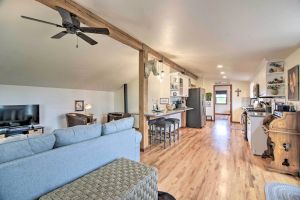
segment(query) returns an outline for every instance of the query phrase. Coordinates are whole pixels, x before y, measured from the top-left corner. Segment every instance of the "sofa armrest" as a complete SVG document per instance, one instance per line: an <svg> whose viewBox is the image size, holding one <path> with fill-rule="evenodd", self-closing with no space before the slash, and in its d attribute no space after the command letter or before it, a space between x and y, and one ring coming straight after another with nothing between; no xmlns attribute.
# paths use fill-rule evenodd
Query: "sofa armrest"
<svg viewBox="0 0 300 200"><path fill-rule="evenodd" d="M135 148L136 155L135 158L136 156L136 161L138 161L139 163L140 159L140 146L142 138L142 134L138 131L135 131L135 145L136 143Z"/></svg>
<svg viewBox="0 0 300 200"><path fill-rule="evenodd" d="M142 135L139 131L135 131L136 135L136 144L140 145L142 139Z"/></svg>

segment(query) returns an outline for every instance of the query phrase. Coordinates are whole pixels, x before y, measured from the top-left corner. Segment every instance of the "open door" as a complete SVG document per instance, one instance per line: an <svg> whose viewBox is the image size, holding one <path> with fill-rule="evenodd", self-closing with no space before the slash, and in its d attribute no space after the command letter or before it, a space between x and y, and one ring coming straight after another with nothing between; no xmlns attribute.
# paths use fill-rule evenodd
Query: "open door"
<svg viewBox="0 0 300 200"><path fill-rule="evenodd" d="M226 119L230 120L231 123L232 121L232 85L214 85L214 94L213 92L214 100L214 119Z"/></svg>

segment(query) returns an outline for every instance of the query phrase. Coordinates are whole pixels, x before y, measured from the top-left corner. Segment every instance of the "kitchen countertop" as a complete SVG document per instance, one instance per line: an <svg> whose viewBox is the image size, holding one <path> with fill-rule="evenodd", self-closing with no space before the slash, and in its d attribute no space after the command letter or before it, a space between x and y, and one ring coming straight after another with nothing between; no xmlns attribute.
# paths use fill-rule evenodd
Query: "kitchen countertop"
<svg viewBox="0 0 300 200"><path fill-rule="evenodd" d="M254 112L256 111L252 112L251 111L249 112L248 110L247 114L248 116L253 117L266 117L270 115L272 115L272 113L262 112Z"/></svg>
<svg viewBox="0 0 300 200"><path fill-rule="evenodd" d="M161 117L165 116L179 113L183 112L194 109L192 108L186 107L188 108L183 108L175 109L171 111L155 112L150 112L145 114L146 117Z"/></svg>

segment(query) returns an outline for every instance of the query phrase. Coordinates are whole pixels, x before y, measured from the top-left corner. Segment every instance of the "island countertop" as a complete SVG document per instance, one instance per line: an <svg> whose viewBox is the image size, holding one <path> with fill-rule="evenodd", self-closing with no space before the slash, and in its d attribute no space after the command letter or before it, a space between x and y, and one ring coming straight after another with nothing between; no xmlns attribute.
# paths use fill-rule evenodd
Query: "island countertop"
<svg viewBox="0 0 300 200"><path fill-rule="evenodd" d="M194 109L192 108L187 107L185 108L181 108L175 109L171 111L155 112L150 112L145 114L146 117L161 117L170 115L179 113L183 112Z"/></svg>
<svg viewBox="0 0 300 200"><path fill-rule="evenodd" d="M251 117L265 117L271 115L272 115L272 113L262 112L257 112L253 111L255 112L247 112L247 116L248 115Z"/></svg>

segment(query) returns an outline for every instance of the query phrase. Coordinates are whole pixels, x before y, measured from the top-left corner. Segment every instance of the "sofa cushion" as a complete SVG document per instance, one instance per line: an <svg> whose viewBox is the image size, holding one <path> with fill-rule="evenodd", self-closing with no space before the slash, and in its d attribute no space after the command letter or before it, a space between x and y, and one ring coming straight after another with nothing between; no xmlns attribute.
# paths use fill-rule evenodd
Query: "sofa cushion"
<svg viewBox="0 0 300 200"><path fill-rule="evenodd" d="M54 134L40 134L38 135L29 135L28 138L29 143L33 152L35 153L39 153L53 149L55 142L55 138Z"/></svg>
<svg viewBox="0 0 300 200"><path fill-rule="evenodd" d="M127 117L129 118L124 118L119 120L113 121L110 122L103 125L102 131L102 135L106 135L118 132L125 130L131 129L133 127L134 123L134 118L132 117Z"/></svg>
<svg viewBox="0 0 300 200"><path fill-rule="evenodd" d="M0 163L2 163L14 160L25 157L30 156L34 154L30 146L26 136L22 135L18 136L17 136L1 140L0 141Z"/></svg>
<svg viewBox="0 0 300 200"><path fill-rule="evenodd" d="M1 164L0 165L0 200L30 200L37 199L41 196L76 179L77 179L94 170L114 160L122 157L133 160L138 162L140 157L140 141L137 142L137 135L140 139L140 133L138 133L133 129L128 130L95 138L89 140L55 149L24 158Z"/></svg>
<svg viewBox="0 0 300 200"><path fill-rule="evenodd" d="M53 132L56 138L55 144L54 147L59 147L68 145L80 142L91 139L97 137L101 136L101 128L102 128L100 124L95 124L93 125L83 125L75 126L70 128L62 129L58 129Z"/></svg>

